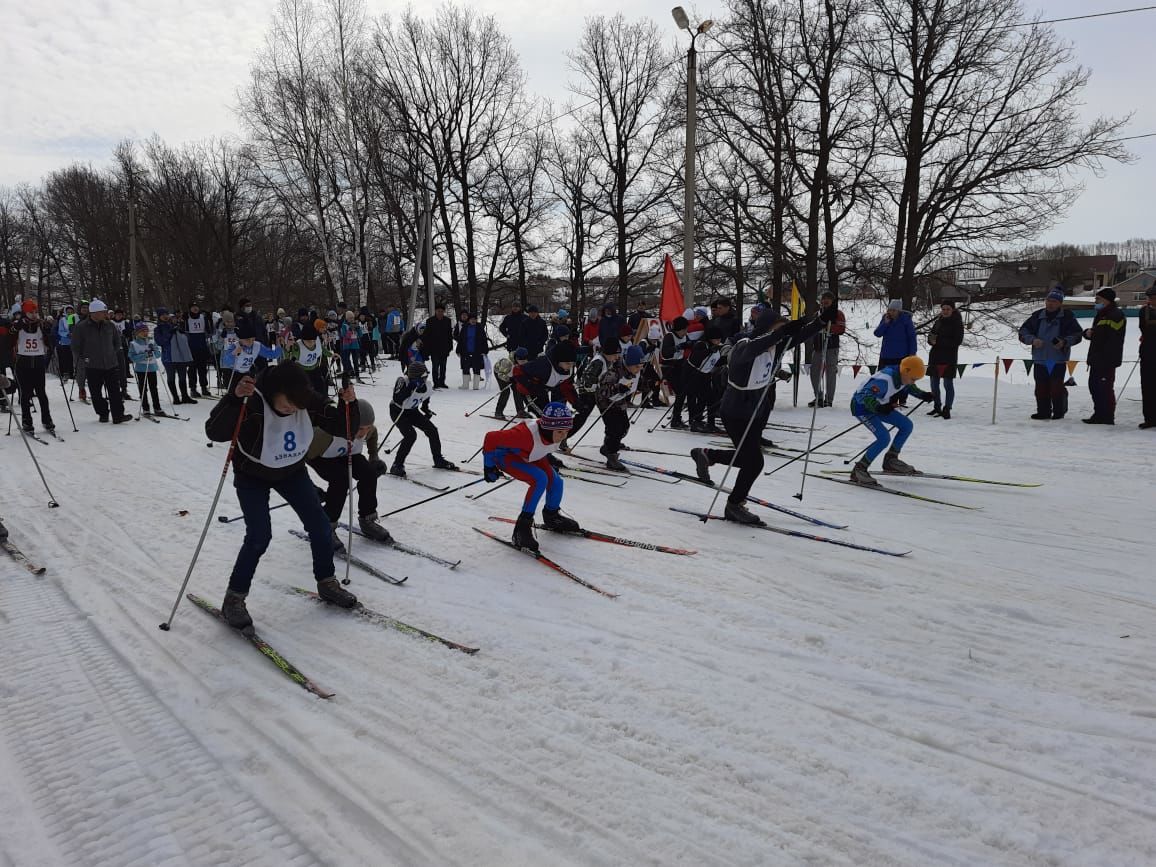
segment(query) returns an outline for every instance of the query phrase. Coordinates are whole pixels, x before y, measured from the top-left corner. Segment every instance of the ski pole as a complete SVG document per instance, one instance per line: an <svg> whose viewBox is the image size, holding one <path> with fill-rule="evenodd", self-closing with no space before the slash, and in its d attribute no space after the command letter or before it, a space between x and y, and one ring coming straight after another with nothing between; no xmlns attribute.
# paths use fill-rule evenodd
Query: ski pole
<svg viewBox="0 0 1156 867"><path fill-rule="evenodd" d="M474 409L465 413L465 417L469 417L500 396L504 392L508 390L510 386L505 386L496 393L485 400L484 402Z"/></svg>
<svg viewBox="0 0 1156 867"><path fill-rule="evenodd" d="M163 631L170 631L172 622L183 597L204 542L219 500L235 450L240 428L246 415L249 396L244 397L232 436L217 488L204 525L180 589L178 593L168 619L158 626Z"/></svg>
<svg viewBox="0 0 1156 867"><path fill-rule="evenodd" d="M808 436L807 449L804 454L804 468L801 476L799 492L795 496L799 501L803 501L804 490L809 467L809 461L813 439L817 410L821 401L817 392L812 407L812 416ZM821 358L825 364L829 332L829 327L824 329ZM819 373L822 375L822 368Z"/></svg>
<svg viewBox="0 0 1156 867"><path fill-rule="evenodd" d="M350 415L350 402L345 400L345 423L347 435L347 444L346 451L347 463L348 537L346 545L346 574L342 583L346 585L350 584L350 573L352 553L353 525L353 481L352 448L353 442ZM345 390L349 390L350 384L347 376L343 384Z"/></svg>
<svg viewBox="0 0 1156 867"><path fill-rule="evenodd" d="M427 503L485 481L485 478L479 478L462 485L434 495L401 508L383 514L378 517L382 518L386 518Z"/></svg>
<svg viewBox="0 0 1156 867"><path fill-rule="evenodd" d="M78 428L75 423L75 419L73 415L67 393L64 387L64 379L60 377L59 381L62 389L62 393L66 400L66 408L69 414L71 423L73 424L73 432L78 432Z"/></svg>
<svg viewBox="0 0 1156 867"><path fill-rule="evenodd" d="M870 448L871 444L868 444L856 454L843 461L844 465L847 465L852 463L862 456ZM907 413L903 414L908 417L914 413L915 409L923 405L922 402L915 404Z"/></svg>
<svg viewBox="0 0 1156 867"><path fill-rule="evenodd" d="M51 491L38 461L28 441L29 438L22 425L18 425L18 429L40 477L43 484L50 498L48 505L49 508L58 508L59 504ZM9 406L10 422L13 415L14 417L14 408L10 399Z"/></svg>

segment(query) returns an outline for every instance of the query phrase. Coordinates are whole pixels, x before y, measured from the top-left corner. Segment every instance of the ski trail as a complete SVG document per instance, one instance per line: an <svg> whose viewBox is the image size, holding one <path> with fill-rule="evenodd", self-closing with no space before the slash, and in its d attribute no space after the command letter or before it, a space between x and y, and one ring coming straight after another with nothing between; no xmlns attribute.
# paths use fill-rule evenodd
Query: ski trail
<svg viewBox="0 0 1156 867"><path fill-rule="evenodd" d="M310 865L320 860L245 792L134 674L97 631L52 582L7 580L1 597L6 619L0 650L4 663L0 692L0 732L45 830L45 836L64 856L61 863L96 864Z"/></svg>

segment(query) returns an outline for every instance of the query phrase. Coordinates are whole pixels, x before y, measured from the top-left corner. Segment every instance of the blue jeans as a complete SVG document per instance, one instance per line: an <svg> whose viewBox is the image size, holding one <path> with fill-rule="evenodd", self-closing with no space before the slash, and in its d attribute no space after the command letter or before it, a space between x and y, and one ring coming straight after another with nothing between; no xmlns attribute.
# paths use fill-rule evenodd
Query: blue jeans
<svg viewBox="0 0 1156 867"><path fill-rule="evenodd" d="M314 575L317 581L335 575L331 526L303 461L298 472L277 482L270 482L242 472L234 471L234 485L244 518L246 533L229 579L229 590L241 594L248 593L257 565L273 537L269 511L269 494L273 489L285 500L298 516L310 539Z"/></svg>
<svg viewBox="0 0 1156 867"><path fill-rule="evenodd" d="M871 413L857 418L874 435L875 440L866 452L865 459L869 465L881 454L890 447L897 452L901 450L909 437L913 429L913 423L906 415L895 410L891 410L885 414L877 414ZM885 425L893 426L897 432L893 443Z"/></svg>

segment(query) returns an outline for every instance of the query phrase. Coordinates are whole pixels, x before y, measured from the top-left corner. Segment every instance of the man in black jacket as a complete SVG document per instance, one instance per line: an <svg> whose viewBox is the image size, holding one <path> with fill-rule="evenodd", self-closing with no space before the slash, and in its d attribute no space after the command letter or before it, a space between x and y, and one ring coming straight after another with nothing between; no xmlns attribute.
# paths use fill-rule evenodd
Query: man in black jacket
<svg viewBox="0 0 1156 867"><path fill-rule="evenodd" d="M544 351L549 335L548 325L540 316L538 306L530 305L527 309L527 317L522 321L517 334L517 343L515 348L520 347L526 348L530 360L538 358Z"/></svg>
<svg viewBox="0 0 1156 867"><path fill-rule="evenodd" d="M750 337L738 340L729 356L728 384L721 403L721 419L736 449L726 450L696 448L690 452L700 480L713 486L709 471L710 465L734 463L739 471L725 508L725 519L745 524L762 525L762 521L745 507L746 498L764 466L760 437L771 411L767 396L783 358L793 346L803 344L835 319L836 308L832 306L823 310L818 318L810 322L802 320L783 321L775 308L766 309L756 321Z"/></svg>
<svg viewBox="0 0 1156 867"><path fill-rule="evenodd" d="M526 316L522 311L520 302L516 301L510 305L510 312L502 320L499 326L499 331L506 340L505 346L508 352L515 352L519 346L518 340L521 328Z"/></svg>
<svg viewBox="0 0 1156 867"><path fill-rule="evenodd" d="M427 320L422 338L423 355L429 359L434 390L448 388L446 381L447 361L453 347L453 323L446 315L445 304L439 302L435 307L434 317Z"/></svg>
<svg viewBox="0 0 1156 867"><path fill-rule="evenodd" d="M1116 305L1116 292L1110 288L1102 288L1096 295L1096 314L1091 328L1084 331L1084 336L1090 343L1087 358L1089 369L1089 389L1093 402L1093 413L1089 418L1083 419L1084 423L1113 425L1116 403L1114 387L1116 370L1122 364L1126 327L1126 318Z"/></svg>

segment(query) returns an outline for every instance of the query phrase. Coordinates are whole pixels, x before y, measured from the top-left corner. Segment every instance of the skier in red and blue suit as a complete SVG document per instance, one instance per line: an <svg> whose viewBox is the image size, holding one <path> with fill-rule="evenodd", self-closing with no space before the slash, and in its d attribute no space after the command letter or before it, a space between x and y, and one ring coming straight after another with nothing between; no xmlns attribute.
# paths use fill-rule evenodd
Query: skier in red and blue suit
<svg viewBox="0 0 1156 867"><path fill-rule="evenodd" d="M547 459L561 444L573 426L573 415L566 403L552 402L545 406L539 418L528 420L511 428L492 431L486 434L483 445L485 478L487 482L496 482L503 472L529 485L521 512L515 524L512 540L516 547L538 551L538 544L533 534L533 521L538 506L544 495L543 522L546 529L561 532L572 532L580 529L579 523L559 512L564 488L562 477Z"/></svg>

